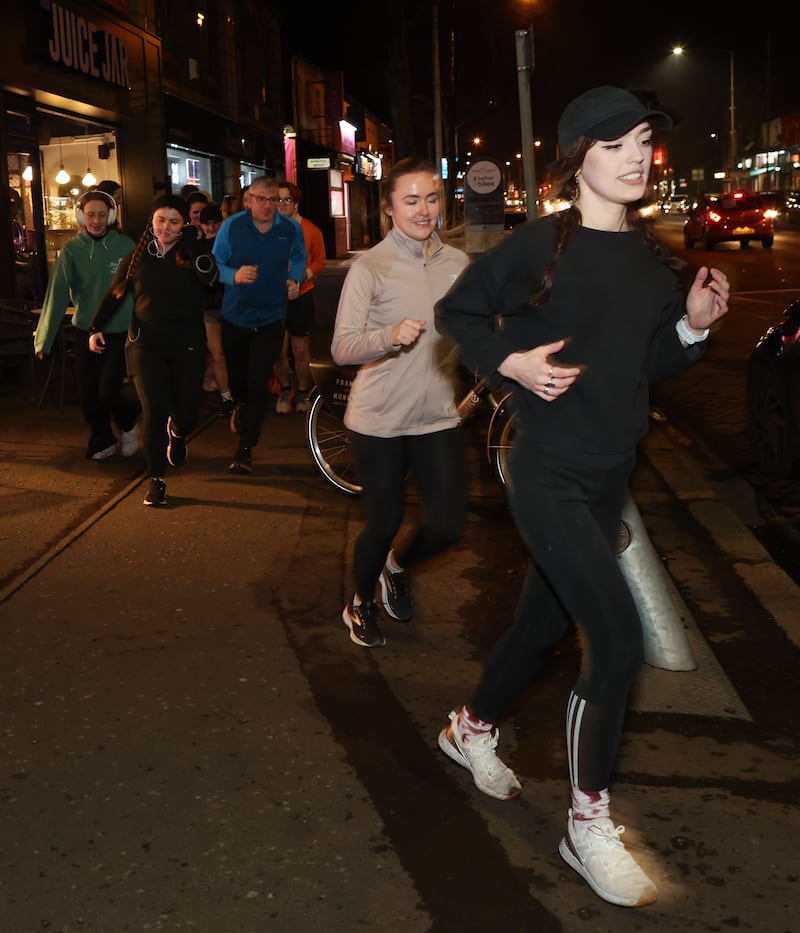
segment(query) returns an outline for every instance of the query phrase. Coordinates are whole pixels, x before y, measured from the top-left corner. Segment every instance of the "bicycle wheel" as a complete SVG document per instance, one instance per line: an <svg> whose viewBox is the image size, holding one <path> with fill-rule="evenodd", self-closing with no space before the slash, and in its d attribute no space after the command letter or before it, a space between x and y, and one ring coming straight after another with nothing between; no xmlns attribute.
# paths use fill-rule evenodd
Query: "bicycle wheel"
<svg viewBox="0 0 800 933"><path fill-rule="evenodd" d="M311 402L306 418L306 441L314 463L324 478L339 491L351 496L360 496L363 487L356 482L354 465L350 452L348 435L343 422L327 408L321 394L316 389L311 392Z"/></svg>
<svg viewBox="0 0 800 933"><path fill-rule="evenodd" d="M493 415L488 431L487 442L487 455L497 477L504 487L507 483L508 473L508 459L513 442L515 413L501 402Z"/></svg>

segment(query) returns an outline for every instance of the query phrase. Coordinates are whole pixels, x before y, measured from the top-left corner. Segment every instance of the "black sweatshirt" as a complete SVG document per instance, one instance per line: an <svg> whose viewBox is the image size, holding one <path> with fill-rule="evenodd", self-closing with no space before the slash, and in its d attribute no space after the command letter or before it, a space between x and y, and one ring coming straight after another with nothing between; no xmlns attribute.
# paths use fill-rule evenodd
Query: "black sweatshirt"
<svg viewBox="0 0 800 933"><path fill-rule="evenodd" d="M211 241L197 240L192 230L187 230L181 241L160 258L144 249L134 271L130 287L134 298L134 310L129 332L131 339L144 346L205 346L206 340L204 318L207 286L216 280L217 272L215 263L209 247ZM124 281L133 253L120 264L112 286L101 301L92 322L91 330L102 331L106 319L114 312L115 299L110 298L114 285ZM188 265L179 265L176 261L180 251L182 256L191 260ZM202 253L202 268L210 271L199 271L194 260Z"/></svg>
<svg viewBox="0 0 800 933"><path fill-rule="evenodd" d="M606 457L628 454L648 429L649 383L677 374L704 353L704 342L684 349L675 330L675 323L684 313L685 294L675 273L648 248L638 231L614 233L581 228L571 237L556 267L551 294L543 306L535 310L526 305L527 299L538 287L554 250L556 218L549 216L520 227L498 246L475 259L436 306L436 328L458 344L463 363L477 376L488 377L495 386L502 379L495 370L509 354L565 339L569 341L557 357L559 363L585 368L574 385L554 402L547 402L513 382L506 383L513 390L519 442L572 457Z"/></svg>

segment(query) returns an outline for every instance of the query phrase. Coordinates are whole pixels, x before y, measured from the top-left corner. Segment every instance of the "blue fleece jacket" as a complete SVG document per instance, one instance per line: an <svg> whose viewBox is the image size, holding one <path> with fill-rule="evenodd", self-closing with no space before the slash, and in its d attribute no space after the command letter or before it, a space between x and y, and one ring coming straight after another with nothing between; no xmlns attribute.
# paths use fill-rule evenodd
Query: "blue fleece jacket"
<svg viewBox="0 0 800 933"><path fill-rule="evenodd" d="M225 287L222 308L223 318L233 324L245 328L265 326L285 318L287 310L287 280L304 281L307 256L301 224L276 212L272 227L265 233L261 233L254 224L249 210L232 216L224 221L215 238L213 251L219 271L219 279ZM235 270L244 265L257 265L259 270L256 282L244 285L234 283Z"/></svg>

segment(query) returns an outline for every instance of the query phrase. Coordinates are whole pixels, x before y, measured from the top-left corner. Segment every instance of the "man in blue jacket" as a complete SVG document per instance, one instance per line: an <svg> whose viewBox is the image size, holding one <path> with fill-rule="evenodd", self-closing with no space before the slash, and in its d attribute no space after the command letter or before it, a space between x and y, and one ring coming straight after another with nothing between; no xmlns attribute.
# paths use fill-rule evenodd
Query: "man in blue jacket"
<svg viewBox="0 0 800 933"><path fill-rule="evenodd" d="M269 382L283 343L288 301L297 298L305 273L307 258L301 224L277 212L278 182L274 177L262 176L254 179L248 190L247 210L226 219L216 235L213 251L219 271L219 280L224 284L222 339L232 394L237 404L231 419L231 429L239 435L239 444L229 468L232 473L247 474L252 472L252 449L258 442L267 401Z"/></svg>

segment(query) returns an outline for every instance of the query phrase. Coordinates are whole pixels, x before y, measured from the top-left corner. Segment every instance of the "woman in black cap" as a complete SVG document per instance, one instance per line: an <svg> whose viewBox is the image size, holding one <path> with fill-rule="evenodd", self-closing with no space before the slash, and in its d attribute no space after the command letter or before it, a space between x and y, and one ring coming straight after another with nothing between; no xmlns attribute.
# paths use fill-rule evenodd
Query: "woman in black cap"
<svg viewBox="0 0 800 933"><path fill-rule="evenodd" d="M143 408L143 443L151 479L144 505L161 506L166 503L166 487L163 477L168 463L175 467L183 466L187 455L186 434L192 430L198 419L206 357L206 337L204 325L205 288L216 280L217 270L208 240L198 239L196 229L188 225L188 210L185 200L173 195L164 195L155 200L150 220L135 249L119 266L112 285L100 301L90 327L89 345L92 351L102 353L105 347L102 330L129 289L133 295L134 305L126 349L127 363Z"/></svg>
<svg viewBox="0 0 800 933"><path fill-rule="evenodd" d="M568 701L566 730L571 796L567 832L558 849L565 860L605 901L624 906L640 906L656 900L656 888L619 839L623 829L610 820L609 782L621 735L629 689L643 662L643 637L637 609L613 550L638 443L648 428L648 384L681 372L702 355L709 328L727 312L729 286L722 271L701 267L688 288L680 279L681 262L670 257L638 213L652 167L654 129L671 129L672 119L662 111L649 109L634 94L619 88L599 86L569 103L557 127L560 156L551 171L554 194L571 202L568 209L520 227L500 245L476 258L437 306L437 329L459 344L461 357L471 371L512 389L517 431L509 469L508 497L514 520L533 557L513 621L494 649L469 703L450 713L451 724L438 736L441 750L471 772L477 787L491 796L508 800L522 790L516 777L497 756L497 724L538 673L549 653L575 625L581 631L582 668Z"/></svg>

